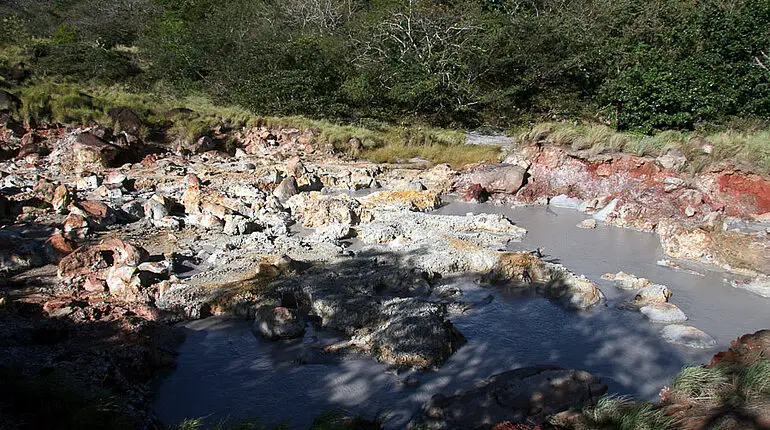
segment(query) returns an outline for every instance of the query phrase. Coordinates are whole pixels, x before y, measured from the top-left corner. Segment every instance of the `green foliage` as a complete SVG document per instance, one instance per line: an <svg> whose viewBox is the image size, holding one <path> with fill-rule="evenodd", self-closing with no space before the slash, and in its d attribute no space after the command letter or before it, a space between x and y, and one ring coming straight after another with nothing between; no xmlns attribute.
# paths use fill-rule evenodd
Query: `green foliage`
<svg viewBox="0 0 770 430"><path fill-rule="evenodd" d="M63 45L75 43L77 39L77 34L75 29L65 23L61 23L51 35L51 40L54 45Z"/></svg>

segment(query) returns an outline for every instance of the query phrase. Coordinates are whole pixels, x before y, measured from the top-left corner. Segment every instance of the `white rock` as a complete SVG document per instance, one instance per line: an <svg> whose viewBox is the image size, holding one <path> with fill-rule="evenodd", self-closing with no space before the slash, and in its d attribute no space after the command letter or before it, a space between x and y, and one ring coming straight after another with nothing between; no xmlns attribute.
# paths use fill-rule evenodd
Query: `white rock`
<svg viewBox="0 0 770 430"><path fill-rule="evenodd" d="M640 312L644 314L651 322L660 323L673 323L686 321L688 318L677 306L670 303L654 303L640 308Z"/></svg>
<svg viewBox="0 0 770 430"><path fill-rule="evenodd" d="M671 343L683 345L693 348L709 348L715 346L717 342L708 334L694 327L676 324L672 324L665 327L661 330L661 334L666 341Z"/></svg>
<svg viewBox="0 0 770 430"><path fill-rule="evenodd" d="M556 207L573 209L577 209L583 204L583 200L572 198L566 195L563 194L552 197L549 201L549 205Z"/></svg>

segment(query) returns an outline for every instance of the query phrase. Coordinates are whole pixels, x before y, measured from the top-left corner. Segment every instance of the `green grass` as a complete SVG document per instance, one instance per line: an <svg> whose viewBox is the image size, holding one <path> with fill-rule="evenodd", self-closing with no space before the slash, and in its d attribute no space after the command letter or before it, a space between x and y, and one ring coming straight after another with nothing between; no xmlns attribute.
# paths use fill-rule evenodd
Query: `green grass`
<svg viewBox="0 0 770 430"><path fill-rule="evenodd" d="M595 407L583 409L582 416L585 420L575 423L574 428L578 430L601 429L630 430L663 430L675 428L675 421L671 418L664 415L661 409L656 407L650 403L638 403L632 402L625 398L616 396L606 396L601 398Z"/></svg>

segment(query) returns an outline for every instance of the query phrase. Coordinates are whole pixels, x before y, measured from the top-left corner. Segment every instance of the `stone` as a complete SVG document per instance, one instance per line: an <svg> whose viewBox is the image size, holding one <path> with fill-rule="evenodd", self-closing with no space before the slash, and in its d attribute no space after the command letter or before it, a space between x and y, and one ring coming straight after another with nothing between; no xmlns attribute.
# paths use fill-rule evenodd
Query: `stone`
<svg viewBox="0 0 770 430"><path fill-rule="evenodd" d="M737 280L731 281L730 285L736 288L743 289L757 295L770 298L770 276L762 275L748 281L741 281Z"/></svg>
<svg viewBox="0 0 770 430"><path fill-rule="evenodd" d="M560 194L549 199L549 205L556 207L571 209L579 209L584 202L577 198L570 197L564 194Z"/></svg>
<svg viewBox="0 0 770 430"><path fill-rule="evenodd" d="M70 192L68 188L64 185L60 185L55 188L51 203L55 212L62 214L62 213L66 213L67 208L70 204L72 200Z"/></svg>
<svg viewBox="0 0 770 430"><path fill-rule="evenodd" d="M36 196L42 200L48 203L53 203L56 191L57 185L45 179L40 179L35 185L33 189ZM64 207L68 206L68 202Z"/></svg>
<svg viewBox="0 0 770 430"><path fill-rule="evenodd" d="M613 199L605 206L594 214L593 217L596 221L605 222L610 214L614 212L619 202L619 199Z"/></svg>
<svg viewBox="0 0 770 430"><path fill-rule="evenodd" d="M597 228L597 221L594 219L587 219L577 224L578 229L579 228L586 229L593 229Z"/></svg>
<svg viewBox="0 0 770 430"><path fill-rule="evenodd" d="M63 258L72 253L77 247L77 243L66 237L61 233L58 232L53 234L46 240L45 245L46 254L49 262L58 263Z"/></svg>
<svg viewBox="0 0 770 430"><path fill-rule="evenodd" d="M354 199L346 195L332 196L325 196L318 192L310 192L296 195L290 198L286 201L286 205L291 209L292 216L300 222L306 227L317 227L325 224L334 223L339 223L349 225L354 225L358 223L360 214L360 203Z"/></svg>
<svg viewBox="0 0 770 430"><path fill-rule="evenodd" d="M216 149L216 145L215 141L208 136L203 136L199 138L193 143L189 145L189 150L195 154L199 154L214 150Z"/></svg>
<svg viewBox="0 0 770 430"><path fill-rule="evenodd" d="M287 162L286 167L287 176L298 178L306 174L307 170L299 157L294 157Z"/></svg>
<svg viewBox="0 0 770 430"><path fill-rule="evenodd" d="M667 303L672 294L670 290L664 285L653 284L645 287L638 291L633 301L637 304Z"/></svg>
<svg viewBox="0 0 770 430"><path fill-rule="evenodd" d="M465 194L465 200L472 203L482 203L486 202L489 198L489 193L484 187L479 184L472 184L468 189Z"/></svg>
<svg viewBox="0 0 770 430"><path fill-rule="evenodd" d="M640 307L640 312L646 316L649 321L656 323L674 323L686 321L688 318L677 306L670 303L654 303Z"/></svg>
<svg viewBox="0 0 770 430"><path fill-rule="evenodd" d="M561 369L553 366L538 366L518 369L497 374L476 384L475 388L450 395L436 394L415 415L410 423L410 428L443 429L472 429L491 428L495 423L507 422L515 424L549 425L548 418L560 412L593 406L608 389L599 378L583 371Z"/></svg>
<svg viewBox="0 0 770 430"><path fill-rule="evenodd" d="M99 279L106 279L106 270L114 266L138 266L148 255L146 250L115 238L104 239L95 245L87 245L79 248L61 260L58 266L58 277L63 278L73 278L79 276L95 276Z"/></svg>
<svg viewBox="0 0 770 430"><path fill-rule="evenodd" d="M437 193L429 191L406 191L388 190L375 192L360 198L358 200L364 208L393 211L398 211L405 210L419 212L424 212L436 209L441 206L441 200Z"/></svg>
<svg viewBox="0 0 770 430"><path fill-rule="evenodd" d="M285 203L288 199L295 195L299 194L298 186L296 181L294 177L290 176L291 177L284 178L276 188L274 189L273 194L281 203Z"/></svg>
<svg viewBox="0 0 770 430"><path fill-rule="evenodd" d="M122 205L121 210L131 217L134 220L138 220L144 218L145 214L143 206L139 201L133 200Z"/></svg>
<svg viewBox="0 0 770 430"><path fill-rule="evenodd" d="M79 171L89 170L94 168L98 169L112 166L119 155L119 148L115 146L105 142L95 135L90 133L82 133L77 138L72 147L75 169Z"/></svg>
<svg viewBox="0 0 770 430"><path fill-rule="evenodd" d="M108 110L107 114L119 130L135 136L139 134L143 126L142 121L136 113L127 107L116 107Z"/></svg>
<svg viewBox="0 0 770 430"><path fill-rule="evenodd" d="M305 331L305 324L303 320L296 310L283 307L273 307L265 306L257 309L253 328L255 332L268 339L274 340L281 339L292 339L302 337Z"/></svg>
<svg viewBox="0 0 770 430"><path fill-rule="evenodd" d="M200 179L194 174L188 174L185 178L186 187L182 197L182 203L185 209L185 214L196 214L200 213L201 199L202 195L201 190L202 185Z"/></svg>
<svg viewBox="0 0 770 430"><path fill-rule="evenodd" d="M521 188L524 182L526 170L519 166L508 164L500 163L498 164L492 164L482 165L474 169L471 173L467 174L467 181L471 184L478 184L491 193L496 193L513 194Z"/></svg>
<svg viewBox="0 0 770 430"><path fill-rule="evenodd" d="M255 230L255 225L248 218L238 215L226 215L224 218L224 226L223 233L234 236L239 235L249 234Z"/></svg>
<svg viewBox="0 0 770 430"><path fill-rule="evenodd" d="M213 215L209 214L202 214L197 214L189 215L185 217L185 223L190 225L194 225L206 229L220 229L224 227L224 222L219 218Z"/></svg>
<svg viewBox="0 0 770 430"><path fill-rule="evenodd" d="M166 216L159 219L151 219L152 225L158 228L174 230L179 230L182 228L183 224L179 218L171 216Z"/></svg>
<svg viewBox="0 0 770 430"><path fill-rule="evenodd" d="M667 342L686 346L692 348L711 348L717 344L716 340L706 333L694 327L676 324L673 324L665 326L661 331L662 336Z"/></svg>
<svg viewBox="0 0 770 430"><path fill-rule="evenodd" d="M615 287L626 290L637 290L642 288L651 284L650 281L644 278L637 277L634 275L625 273L621 271L615 274L608 273L603 275L601 279L613 280Z"/></svg>
<svg viewBox="0 0 770 430"><path fill-rule="evenodd" d="M680 151L671 149L667 153L656 158L656 163L665 169L679 171L686 164L687 160L686 156Z"/></svg>
<svg viewBox="0 0 770 430"><path fill-rule="evenodd" d="M156 262L144 262L138 265L137 269L142 272L148 272L153 273L159 275L167 275L170 273L172 264L170 260L164 260Z"/></svg>
<svg viewBox="0 0 770 430"><path fill-rule="evenodd" d="M106 185L117 187L122 187L126 185L128 179L126 175L118 171L112 171L106 176L103 182Z"/></svg>
<svg viewBox="0 0 770 430"><path fill-rule="evenodd" d="M114 210L103 202L92 200L85 200L76 204L76 208L80 209L87 219L90 220L99 225L104 226L110 225L116 223L116 216ZM75 212L74 208L69 211Z"/></svg>
<svg viewBox="0 0 770 430"><path fill-rule="evenodd" d="M171 200L165 197L156 194L145 202L143 208L145 217L154 220L159 220L170 215L172 204Z"/></svg>
<svg viewBox="0 0 770 430"><path fill-rule="evenodd" d="M78 178L75 183L76 189L81 191L88 190L88 191L97 189L99 187L101 180L95 175L88 175L90 176L82 177Z"/></svg>
<svg viewBox="0 0 770 430"><path fill-rule="evenodd" d="M598 304L604 297L603 293L591 282L585 278L571 275L557 281L553 281L546 286L546 292L548 297L554 299L566 309L579 311L586 310Z"/></svg>
<svg viewBox="0 0 770 430"><path fill-rule="evenodd" d="M709 367L719 364L724 365L736 364L745 365L751 364L763 359L770 357L770 330L764 329L751 334L747 334L742 336L736 340L731 342L730 347L725 351L717 353L710 362Z"/></svg>

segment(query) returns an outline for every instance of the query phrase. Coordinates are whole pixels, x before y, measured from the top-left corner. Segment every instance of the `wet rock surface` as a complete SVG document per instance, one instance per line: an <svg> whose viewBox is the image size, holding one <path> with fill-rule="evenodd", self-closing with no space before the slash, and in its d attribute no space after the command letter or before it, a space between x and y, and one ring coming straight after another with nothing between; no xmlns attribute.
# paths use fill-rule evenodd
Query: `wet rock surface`
<svg viewBox="0 0 770 430"><path fill-rule="evenodd" d="M548 425L547 418L565 410L593 405L607 390L607 386L602 384L600 379L586 372L559 369L555 367L533 367L518 369L496 375L479 383L477 388L451 395L440 394L433 397L412 420L411 428L447 429L464 428L487 428L497 423L506 422L513 424Z"/></svg>

